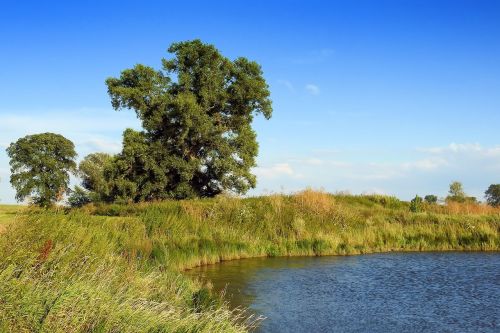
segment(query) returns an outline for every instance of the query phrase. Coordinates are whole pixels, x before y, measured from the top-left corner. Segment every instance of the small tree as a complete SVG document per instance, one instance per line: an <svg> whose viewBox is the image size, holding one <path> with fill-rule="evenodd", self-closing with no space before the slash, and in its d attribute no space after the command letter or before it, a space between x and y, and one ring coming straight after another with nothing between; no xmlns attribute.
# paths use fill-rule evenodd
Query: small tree
<svg viewBox="0 0 500 333"><path fill-rule="evenodd" d="M76 171L76 164L74 160L77 155L72 142L61 135L52 133L43 133L41 134L29 135L22 138L11 144L7 149L7 153L10 158L11 174L10 181L16 192L16 200L21 201L28 197L32 197L33 203L42 207L48 207L61 200L64 194L68 192L69 187L69 173Z"/></svg>
<svg viewBox="0 0 500 333"><path fill-rule="evenodd" d="M413 212L420 212L422 209L422 205L423 201L421 197L417 195L416 195L414 199L411 200L410 205L410 211Z"/></svg>
<svg viewBox="0 0 500 333"><path fill-rule="evenodd" d="M488 188L485 193L485 197L488 204L494 207L499 207L500 205L500 184L491 184Z"/></svg>
<svg viewBox="0 0 500 333"><path fill-rule="evenodd" d="M91 202L91 199L88 192L79 186L75 186L74 190L71 191L71 193L68 198L68 203L69 203L71 207L81 207Z"/></svg>
<svg viewBox="0 0 500 333"><path fill-rule="evenodd" d="M107 201L108 195L109 197L110 185L105 176L106 169L111 169L113 160L113 156L106 153L93 153L88 155L80 162L78 170L79 175L82 179L82 187L86 190L87 195L91 201Z"/></svg>
<svg viewBox="0 0 500 333"><path fill-rule="evenodd" d="M435 195L426 195L424 198L425 202L427 202L429 204L436 204L438 200L438 197Z"/></svg>
<svg viewBox="0 0 500 333"><path fill-rule="evenodd" d="M463 186L461 182L455 181L450 184L449 192L449 196L447 196L446 200L449 201L461 202L465 202L466 198L466 195L463 189Z"/></svg>

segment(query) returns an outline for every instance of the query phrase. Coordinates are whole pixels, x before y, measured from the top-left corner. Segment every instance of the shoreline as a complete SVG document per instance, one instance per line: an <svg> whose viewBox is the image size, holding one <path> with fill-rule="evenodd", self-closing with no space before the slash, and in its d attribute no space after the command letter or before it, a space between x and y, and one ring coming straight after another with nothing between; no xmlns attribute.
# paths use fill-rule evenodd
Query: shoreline
<svg viewBox="0 0 500 333"><path fill-rule="evenodd" d="M181 269L180 272L184 272L194 270L203 267L217 265L232 261L252 259L261 259L284 258L301 258L342 257L356 256L378 254L387 254L392 253L396 254L405 253L454 253L452 252L461 253L500 253L500 248L496 249L447 249L435 250L437 249L421 250L406 250L402 249L385 251L377 251L343 254L331 254L311 255L303 254L293 255L295 254L287 255L269 256L265 255L259 256L252 256L229 259L224 259L214 262L206 263Z"/></svg>

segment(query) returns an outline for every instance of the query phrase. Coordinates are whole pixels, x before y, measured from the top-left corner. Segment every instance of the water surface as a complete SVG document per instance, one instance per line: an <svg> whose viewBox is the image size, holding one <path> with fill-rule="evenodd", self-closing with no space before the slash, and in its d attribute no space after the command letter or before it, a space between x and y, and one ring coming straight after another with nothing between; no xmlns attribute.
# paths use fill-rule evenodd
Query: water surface
<svg viewBox="0 0 500 333"><path fill-rule="evenodd" d="M262 258L238 260L202 267L189 271L189 275L210 280L217 291L225 289L232 306L245 306L255 313L266 317L257 332L500 332L500 253L455 253L397 253L354 256L273 258Z"/></svg>

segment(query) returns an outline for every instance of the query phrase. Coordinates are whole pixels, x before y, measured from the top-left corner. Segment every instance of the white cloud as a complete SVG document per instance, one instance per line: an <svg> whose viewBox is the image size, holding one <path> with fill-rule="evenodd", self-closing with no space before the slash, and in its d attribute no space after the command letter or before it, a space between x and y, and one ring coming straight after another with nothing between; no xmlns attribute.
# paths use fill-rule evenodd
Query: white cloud
<svg viewBox="0 0 500 333"><path fill-rule="evenodd" d="M415 194L424 195L432 193L441 196L446 196L450 182L456 179L463 182L466 193L481 199L486 189L490 184L498 182L500 171L500 147L466 143L454 143L446 146L412 149L392 153L385 151L383 156L375 155L368 149L363 150L358 147L354 150L343 149L331 152L322 150L312 150L309 155L290 158L282 157L283 163L278 165L285 166L281 173L275 168L267 168L259 173L259 188L266 188L272 191L278 190L282 182L275 180L280 173L283 177L286 170L291 170L292 174L287 175L286 188L299 188L307 186L323 187L328 191L334 192L340 189L349 189L352 193L373 192L382 192L397 196L404 199L411 199Z"/></svg>
<svg viewBox="0 0 500 333"><path fill-rule="evenodd" d="M30 134L46 132L65 133L75 134L82 133L89 133L104 132L108 133L112 131L120 133L128 127L135 128L139 128L140 124L134 112L129 110L125 110L118 112L110 108L81 108L70 110L28 110L23 112L8 110L0 110L0 142L5 143L5 135L9 133L16 134Z"/></svg>
<svg viewBox="0 0 500 333"><path fill-rule="evenodd" d="M295 174L294 170L292 168L289 163L278 163L268 167L256 167L253 171L258 177L263 178L271 179L284 176L294 176Z"/></svg>
<svg viewBox="0 0 500 333"><path fill-rule="evenodd" d="M446 146L423 148L418 148L417 151L425 154L429 154L431 159L436 160L442 160L446 162L442 164L451 168L460 169L468 168L471 171L473 167L477 170L496 170L500 171L500 146L485 147L477 143L452 143Z"/></svg>
<svg viewBox="0 0 500 333"><path fill-rule="evenodd" d="M411 169L426 171L435 170L441 167L445 167L445 166L449 165L449 163L446 159L438 157L432 157L434 158L430 158L422 159L410 162L406 162L401 164L401 167L406 170L413 170Z"/></svg>
<svg viewBox="0 0 500 333"><path fill-rule="evenodd" d="M482 152L488 154L494 153L500 155L500 147L496 147L486 148L482 147L479 143L468 143L462 144L452 143L447 146L419 148L416 149L421 152L434 154L453 153L461 153Z"/></svg>
<svg viewBox="0 0 500 333"><path fill-rule="evenodd" d="M306 91L307 91L312 95L318 95L320 94L320 90L318 86L313 84L307 84L305 87Z"/></svg>

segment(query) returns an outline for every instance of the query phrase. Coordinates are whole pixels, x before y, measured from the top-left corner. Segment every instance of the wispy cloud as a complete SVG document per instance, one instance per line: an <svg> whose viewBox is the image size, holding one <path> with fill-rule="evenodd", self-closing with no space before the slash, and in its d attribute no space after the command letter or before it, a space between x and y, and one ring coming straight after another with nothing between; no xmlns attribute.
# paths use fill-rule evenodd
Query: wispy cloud
<svg viewBox="0 0 500 333"><path fill-rule="evenodd" d="M274 179L279 177L288 176L286 177L298 176L290 165L289 163L278 163L271 166L265 167L257 167L252 170L259 178L270 179Z"/></svg>
<svg viewBox="0 0 500 333"><path fill-rule="evenodd" d="M416 150L424 153L437 154L443 155L444 154L450 154L454 155L461 154L472 154L486 156L500 156L500 146L488 147L484 147L477 143L467 143L463 144L457 143L452 143L447 146L443 146L422 148L418 148Z"/></svg>
<svg viewBox="0 0 500 333"><path fill-rule="evenodd" d="M435 170L449 165L449 163L445 158L437 157L433 157L431 158L427 158L409 162L406 162L401 164L401 168L405 170L421 170L426 171Z"/></svg>
<svg viewBox="0 0 500 333"><path fill-rule="evenodd" d="M122 131L128 127L136 128L140 125L133 111L126 111L117 112L111 109L87 108L70 110L28 110L24 112L19 112L8 110L0 110L0 133L5 133L9 132L21 133L25 132L30 134L50 131L58 133L66 132L79 133L83 132L116 131Z"/></svg>
<svg viewBox="0 0 500 333"><path fill-rule="evenodd" d="M319 95L320 93L320 89L317 85L313 84L310 83L305 86L306 91L312 95Z"/></svg>
<svg viewBox="0 0 500 333"><path fill-rule="evenodd" d="M287 188L296 188L302 186L324 187L326 190L334 192L340 189L348 189L355 193L371 193L378 189L386 189L382 192L395 195L408 200L417 193L421 195L433 193L439 196L445 196L450 182L456 179L463 182L467 194L482 198L485 190L489 184L498 182L498 176L500 172L500 146L494 146L486 147L479 144L463 143L453 143L448 145L440 147L409 148L405 151L400 151L380 157L358 148L353 151L346 149L327 151L321 149L311 150L309 155L284 158L272 167L261 170L258 174L260 188L267 188L275 191L280 184L274 178L286 179ZM397 156L408 156L401 159Z"/></svg>

